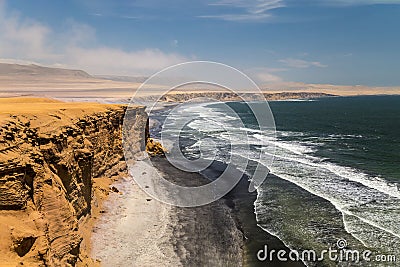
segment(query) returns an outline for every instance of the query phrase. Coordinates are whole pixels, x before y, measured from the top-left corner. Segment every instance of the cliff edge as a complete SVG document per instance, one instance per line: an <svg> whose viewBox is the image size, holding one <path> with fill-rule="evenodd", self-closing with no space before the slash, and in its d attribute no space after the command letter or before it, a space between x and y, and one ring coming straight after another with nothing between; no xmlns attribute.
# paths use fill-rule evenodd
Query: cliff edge
<svg viewBox="0 0 400 267"><path fill-rule="evenodd" d="M119 105L107 105L91 103L65 103L53 100L36 98L2 98L0 102L0 241L0 262L5 266L27 265L32 266L75 266L78 262L90 265L90 261L81 247L83 236L80 230L81 223L90 215L93 192L92 187L94 178L111 176L125 167L121 138L122 124L126 107ZM136 118L142 127L138 127L133 134L140 147L144 145L147 116L143 107L134 107Z"/></svg>

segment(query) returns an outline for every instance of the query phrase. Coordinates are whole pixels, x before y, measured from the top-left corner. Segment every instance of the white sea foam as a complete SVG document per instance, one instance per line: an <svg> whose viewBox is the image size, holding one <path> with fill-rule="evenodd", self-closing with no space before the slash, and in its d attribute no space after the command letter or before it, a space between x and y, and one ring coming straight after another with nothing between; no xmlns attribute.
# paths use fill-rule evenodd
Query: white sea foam
<svg viewBox="0 0 400 267"><path fill-rule="evenodd" d="M288 143L279 141L275 141L278 148L275 157L274 165L270 166L271 172L282 178L291 182L311 193L330 201L336 208L344 214L343 218L347 231L364 243L380 246L383 242L377 238L380 235L373 235L367 234L366 229L373 228L377 232L392 236L392 240L398 240L400 236L400 194L396 183L390 183L379 177L373 177L355 169L338 165L310 155L309 146L304 146L295 142ZM350 216L370 227L358 227L362 224L356 224L346 221Z"/></svg>
<svg viewBox="0 0 400 267"><path fill-rule="evenodd" d="M306 190L331 202L343 215L344 224L347 231L365 244L381 246L383 242L378 238L380 234L369 234L366 232L371 231L391 236L396 240L400 238L400 192L396 183L390 183L379 177L375 177L353 168L343 166L327 161L330 159L317 157L313 154L323 142L347 139L362 138L362 135L330 135L323 138L317 138L307 137L308 142L285 141L277 140L274 134L264 131L242 127L238 128L233 127L232 118L227 118L224 114L213 109L198 105L191 108L188 112L198 119L190 122L188 126L200 132L206 133L216 140L218 145L222 147L228 143L239 148L231 153L265 164L257 155L261 151L266 154L273 153L267 149L272 146L276 147L274 164L268 167L276 175ZM305 133L297 132L278 132L277 136L284 138L289 137L302 137ZM241 146L247 144L261 146L258 151L254 150L239 150ZM200 144L196 144L187 149L194 152ZM224 118L215 122L213 118ZM247 133L248 138L242 137ZM225 160L220 157L216 160Z"/></svg>
<svg viewBox="0 0 400 267"><path fill-rule="evenodd" d="M277 140L275 139L271 139L271 137L269 136L262 135L258 134L254 134L253 136L260 141L262 141L265 145L273 143L272 144L283 149L291 152L297 155L303 155L307 153L311 153L315 151L314 147L308 146L304 146L297 144L294 142L275 141Z"/></svg>

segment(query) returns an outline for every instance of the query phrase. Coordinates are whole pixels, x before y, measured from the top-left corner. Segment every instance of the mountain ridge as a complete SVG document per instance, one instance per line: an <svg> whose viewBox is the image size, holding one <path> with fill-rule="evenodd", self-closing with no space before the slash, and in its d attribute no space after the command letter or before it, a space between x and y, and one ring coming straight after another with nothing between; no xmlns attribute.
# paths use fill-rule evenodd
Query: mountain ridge
<svg viewBox="0 0 400 267"><path fill-rule="evenodd" d="M26 65L6 63L0 63L0 75L13 76L63 76L87 78L93 78L93 76L82 70L61 68L47 67L34 64Z"/></svg>

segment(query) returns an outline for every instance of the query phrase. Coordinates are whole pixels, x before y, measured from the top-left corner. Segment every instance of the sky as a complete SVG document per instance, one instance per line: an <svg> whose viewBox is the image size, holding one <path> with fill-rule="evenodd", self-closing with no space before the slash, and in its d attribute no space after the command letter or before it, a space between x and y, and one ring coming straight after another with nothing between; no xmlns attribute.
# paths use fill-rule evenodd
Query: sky
<svg viewBox="0 0 400 267"><path fill-rule="evenodd" d="M123 0L117 1L95 0L71 0L67 1L41 0L30 1L22 0L0 0L0 62L19 63L31 63L49 66L82 69L94 75L148 76L169 66L186 61L201 60L220 62L236 68L247 74L258 83L265 83L289 81L309 83L325 83L343 85L400 86L400 0Z"/></svg>

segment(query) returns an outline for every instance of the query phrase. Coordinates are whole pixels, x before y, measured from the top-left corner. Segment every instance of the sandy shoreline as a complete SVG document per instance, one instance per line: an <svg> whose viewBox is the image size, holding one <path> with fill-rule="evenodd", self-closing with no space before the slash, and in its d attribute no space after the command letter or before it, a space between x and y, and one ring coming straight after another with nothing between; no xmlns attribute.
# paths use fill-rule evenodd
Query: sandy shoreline
<svg viewBox="0 0 400 267"><path fill-rule="evenodd" d="M179 262L174 253L162 244L166 242L168 219L167 215L170 210L170 206L158 202L152 199L143 191L139 187L126 172L125 175L110 185L118 189L119 193L113 193L109 195L107 199L103 199L101 216L96 221L93 226L93 232L91 238L91 257L101 262L101 266L157 266L160 264L177 265Z"/></svg>
<svg viewBox="0 0 400 267"><path fill-rule="evenodd" d="M108 200L110 194L117 194L112 189L112 185L125 176L124 172L118 175L110 178L109 177L97 178L93 179L93 196L91 208L91 212L90 216L83 217L80 222L79 230L83 238L81 245L80 245L82 257L84 257L86 261L78 261L76 266L92 266L96 267L101 266L99 261L94 260L91 256L92 248L92 236L95 226L103 214L104 210L104 202ZM87 264L88 261L90 265Z"/></svg>
<svg viewBox="0 0 400 267"><path fill-rule="evenodd" d="M257 260L255 252L267 245L272 249L288 250L280 240L259 228L255 218L253 203L257 195L248 193L248 180L244 179L225 197L215 202L205 206L193 208L179 208L162 203L150 197L127 174L112 182L102 186L106 190L114 186L118 189L119 193L112 192L108 196L96 193L94 210L92 222L89 226L90 231L85 235L86 241L86 250L90 252L91 258L96 260L96 266L246 266L278 266L282 267L295 266L305 266L300 262L261 262ZM157 169L167 180L188 186L204 184L205 178L199 174L189 174L175 168L164 158L152 158L153 167L139 161L135 166L136 171L150 174ZM216 163L208 172L202 174L207 176L217 174L223 166Z"/></svg>
<svg viewBox="0 0 400 267"><path fill-rule="evenodd" d="M132 178L125 177L112 184L121 192L111 194L103 204L104 212L94 225L91 241L92 245L91 254L93 258L101 261L101 266L229 266L242 266L242 253L243 235L239 230L229 208L225 204L225 199L206 206L195 208L179 208L164 204L150 197L136 185ZM181 182L188 179L187 173L181 171L174 168L163 158L154 158L153 163L162 172L165 178ZM138 162L136 168L143 172L151 172L156 170L152 167L146 166L144 162ZM203 176L192 173L190 183L202 182Z"/></svg>

